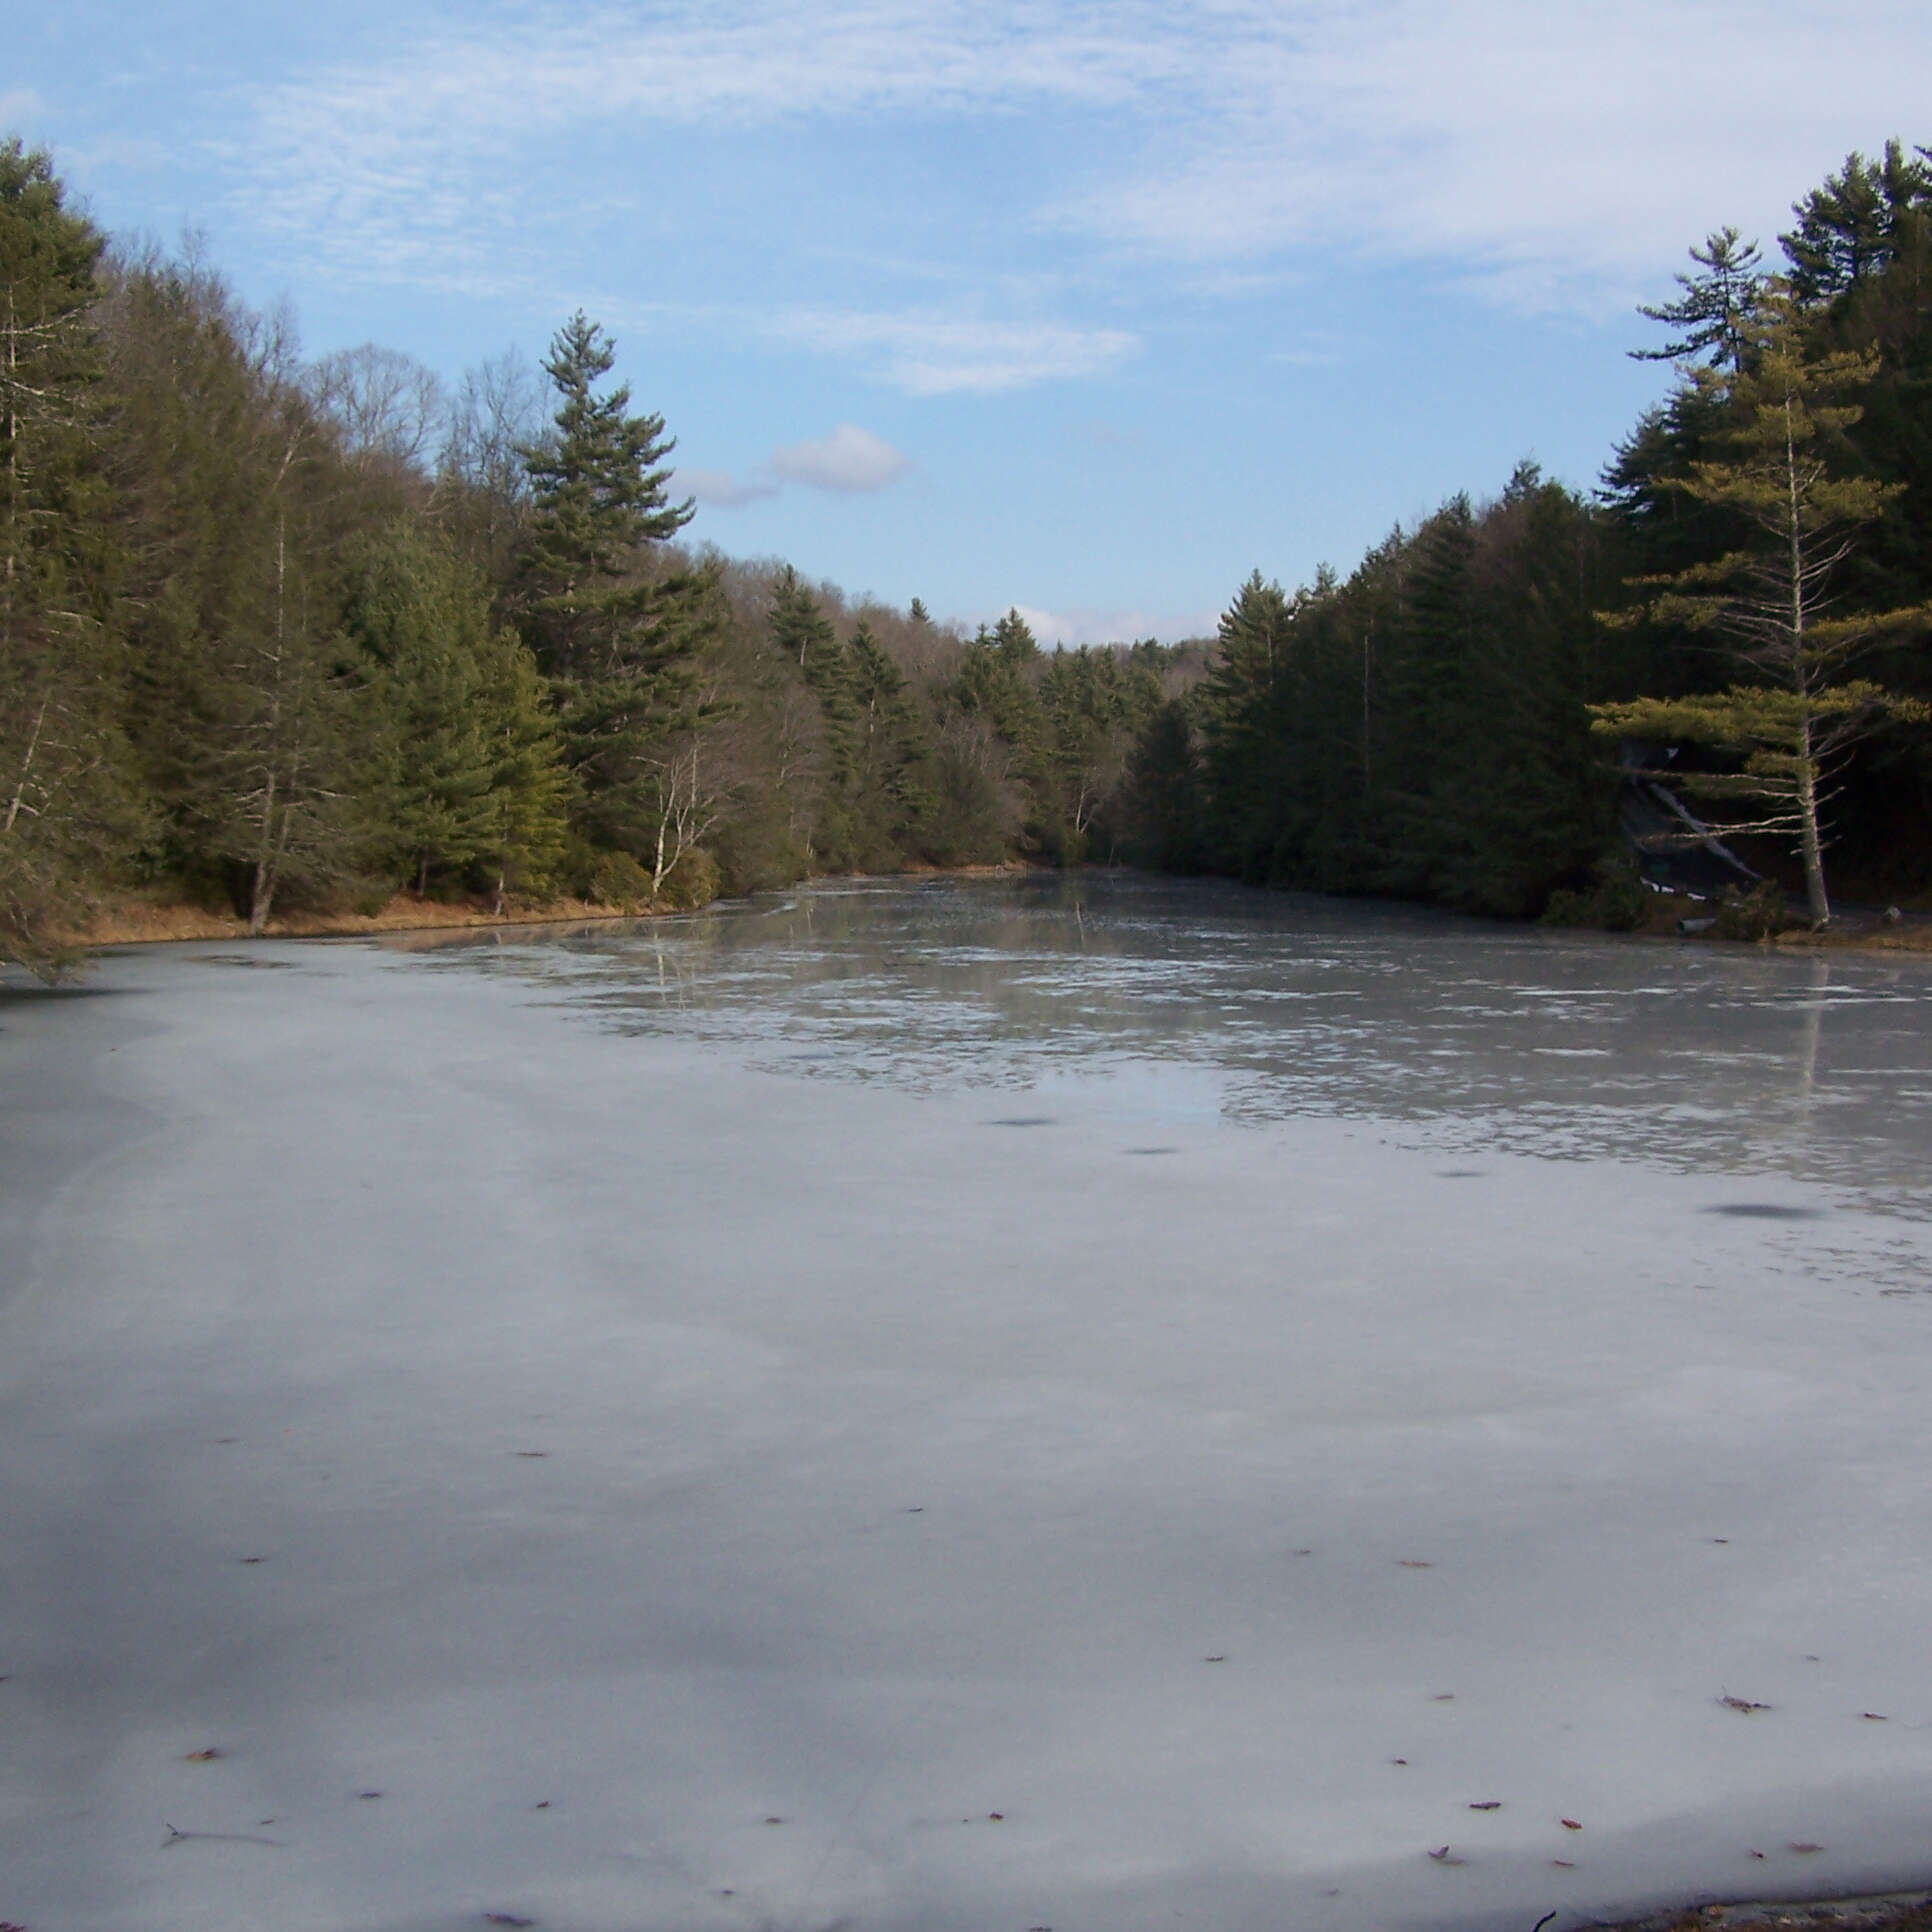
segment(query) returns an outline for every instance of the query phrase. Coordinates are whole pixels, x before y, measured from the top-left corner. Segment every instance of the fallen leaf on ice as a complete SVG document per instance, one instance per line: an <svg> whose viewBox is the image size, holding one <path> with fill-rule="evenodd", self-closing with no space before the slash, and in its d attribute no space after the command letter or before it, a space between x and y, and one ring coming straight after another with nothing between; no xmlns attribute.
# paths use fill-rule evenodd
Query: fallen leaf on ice
<svg viewBox="0 0 1932 1932"><path fill-rule="evenodd" d="M1407 1758L1396 1757L1389 1760L1390 1763L1395 1766L1406 1766L1408 1762Z"/></svg>
<svg viewBox="0 0 1932 1932"><path fill-rule="evenodd" d="M212 1762L223 1757L224 1753L218 1748L208 1747L185 1754L184 1761L192 1763Z"/></svg>
<svg viewBox="0 0 1932 1932"><path fill-rule="evenodd" d="M779 1826L784 1822L783 1818L779 1816L774 1815L765 1817L763 1821L766 1826Z"/></svg>
<svg viewBox="0 0 1932 1932"><path fill-rule="evenodd" d="M383 1791L376 1789L360 1790L356 1795L359 1800L370 1801L380 1799L383 1795Z"/></svg>
<svg viewBox="0 0 1932 1932"><path fill-rule="evenodd" d="M1826 1849L1822 1844L1807 1842L1793 1841L1788 1845L1788 1849L1795 1854L1814 1854L1822 1852Z"/></svg>
<svg viewBox="0 0 1932 1932"><path fill-rule="evenodd" d="M1467 1862L1461 1858L1453 1855L1449 1844L1437 1849L1432 1849L1427 1854L1431 1860L1443 1864L1459 1866Z"/></svg>
<svg viewBox="0 0 1932 1932"><path fill-rule="evenodd" d="M1742 1713L1752 1713L1771 1710L1772 1706L1767 1703L1753 1701L1726 1694L1718 1700L1723 1707Z"/></svg>
<svg viewBox="0 0 1932 1932"><path fill-rule="evenodd" d="M1454 1693L1440 1693L1433 1695L1430 1701L1445 1702L1450 1701L1454 1701Z"/></svg>
<svg viewBox="0 0 1932 1932"><path fill-rule="evenodd" d="M1005 1815L996 1811L987 1814L989 1821L1002 1822Z"/></svg>
<svg viewBox="0 0 1932 1932"><path fill-rule="evenodd" d="M1502 1808L1501 1801L1477 1801L1469 1804L1467 1808L1473 1811L1490 1812Z"/></svg>
<svg viewBox="0 0 1932 1932"><path fill-rule="evenodd" d="M1218 1664L1226 1662L1226 1654L1213 1654L1205 1657L1203 1661L1210 1664Z"/></svg>
<svg viewBox="0 0 1932 1932"><path fill-rule="evenodd" d="M1571 1831L1581 1831L1583 1827L1581 1822L1564 1816L1560 1821L1563 1827Z"/></svg>
<svg viewBox="0 0 1932 1932"><path fill-rule="evenodd" d="M1889 1721L1886 1715L1870 1711L1866 1711L1861 1714L1863 1718L1869 1721Z"/></svg>
<svg viewBox="0 0 1932 1932"><path fill-rule="evenodd" d="M527 1928L535 1923L530 1919L507 1913L489 1912L484 1914L485 1921L494 1925L518 1928Z"/></svg>
<svg viewBox="0 0 1932 1932"><path fill-rule="evenodd" d="M1426 1569L1432 1567L1432 1562L1424 1560L1398 1559L1398 1566L1413 1569Z"/></svg>
<svg viewBox="0 0 1932 1932"><path fill-rule="evenodd" d="M1554 1868L1569 1870L1577 1869L1572 1861L1561 1859L1551 1859L1551 1863Z"/></svg>

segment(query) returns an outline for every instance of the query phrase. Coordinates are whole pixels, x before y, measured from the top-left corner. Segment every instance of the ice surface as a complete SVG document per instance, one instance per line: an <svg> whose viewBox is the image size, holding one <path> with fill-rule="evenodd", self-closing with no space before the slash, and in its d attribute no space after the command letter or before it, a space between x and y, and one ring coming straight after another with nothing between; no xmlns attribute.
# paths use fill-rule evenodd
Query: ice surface
<svg viewBox="0 0 1932 1932"><path fill-rule="evenodd" d="M1922 966L1586 941L1203 887L1104 882L832 889L676 922L411 951L365 943L166 948L107 959L84 994L0 1002L0 1918L43 1932L439 1932L505 1914L559 1932L661 1928L1517 1928L1697 1897L1873 1888L1932 1879L1932 1481L1923 1440L1932 1339L1932 986Z"/></svg>

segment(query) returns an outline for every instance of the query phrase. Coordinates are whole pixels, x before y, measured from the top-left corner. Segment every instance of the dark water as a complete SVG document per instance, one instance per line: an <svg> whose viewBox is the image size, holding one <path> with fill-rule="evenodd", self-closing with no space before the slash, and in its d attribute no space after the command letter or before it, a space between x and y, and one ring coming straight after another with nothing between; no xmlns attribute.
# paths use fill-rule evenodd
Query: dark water
<svg viewBox="0 0 1932 1932"><path fill-rule="evenodd" d="M1869 1204L1916 1212L1932 1206L1932 963L1543 933L1386 906L1248 891L1219 883L1097 876L825 885L679 919L500 937L443 952L447 967L524 975L620 1033L680 1036L730 1046L749 1063L808 1077L883 1080L919 1087L983 1086L1037 1099L1063 1082L1105 1077L1145 1091L1150 1118L1206 1113L1234 1122L1316 1114L1394 1122L1402 1136L1469 1157L1491 1150L1776 1174L1858 1190ZM1003 1104L997 1119L1016 1129L1052 1117L1049 1105Z"/></svg>

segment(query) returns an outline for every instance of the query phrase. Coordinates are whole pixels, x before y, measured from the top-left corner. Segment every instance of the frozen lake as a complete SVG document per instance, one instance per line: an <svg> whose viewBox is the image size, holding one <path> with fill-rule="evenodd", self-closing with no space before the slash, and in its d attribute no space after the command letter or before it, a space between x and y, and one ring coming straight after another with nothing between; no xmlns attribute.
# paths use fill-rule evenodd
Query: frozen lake
<svg viewBox="0 0 1932 1932"><path fill-rule="evenodd" d="M1211 886L1100 878L836 886L674 921L408 947L364 941L177 946L106 958L79 992L0 996L0 1919L48 1932L437 1932L527 1921L550 1932L1134 1932L1568 1928L1678 1900L1932 1885L1932 974L1926 964L1588 940Z"/></svg>

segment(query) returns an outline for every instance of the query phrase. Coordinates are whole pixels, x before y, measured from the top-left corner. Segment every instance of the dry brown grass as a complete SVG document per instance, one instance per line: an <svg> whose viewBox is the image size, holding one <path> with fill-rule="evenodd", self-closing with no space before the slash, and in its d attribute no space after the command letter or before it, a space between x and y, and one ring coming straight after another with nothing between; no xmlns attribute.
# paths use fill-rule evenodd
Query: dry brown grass
<svg viewBox="0 0 1932 1932"><path fill-rule="evenodd" d="M313 937L456 930L526 924L612 920L636 916L571 898L512 905L499 914L484 900L444 903L398 892L373 914L346 912L298 912L270 919L262 937ZM59 936L64 942L89 949L165 942L244 939L250 936L246 919L171 901L130 898L112 902Z"/></svg>

